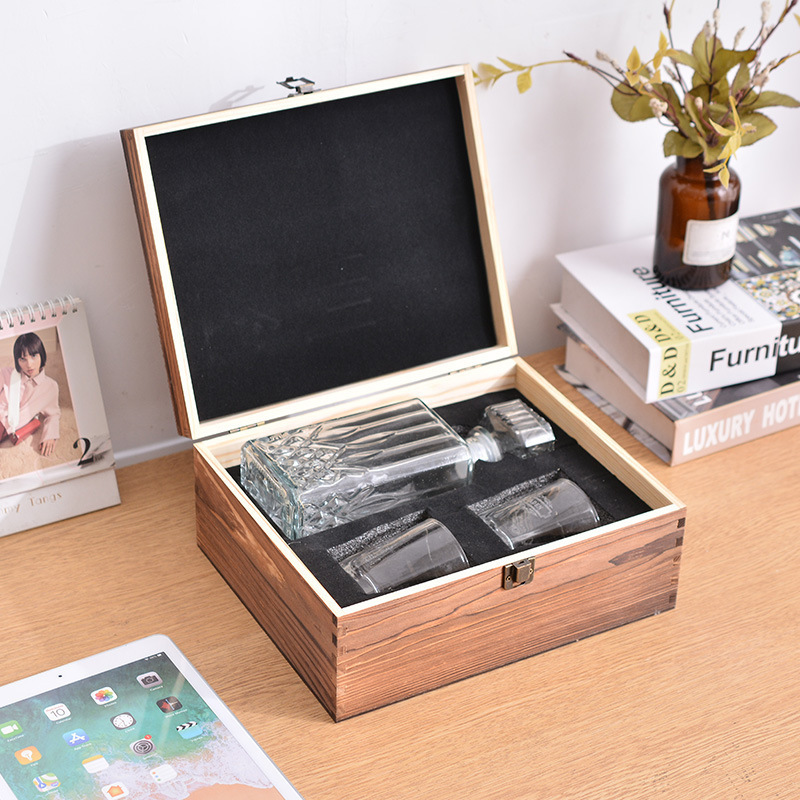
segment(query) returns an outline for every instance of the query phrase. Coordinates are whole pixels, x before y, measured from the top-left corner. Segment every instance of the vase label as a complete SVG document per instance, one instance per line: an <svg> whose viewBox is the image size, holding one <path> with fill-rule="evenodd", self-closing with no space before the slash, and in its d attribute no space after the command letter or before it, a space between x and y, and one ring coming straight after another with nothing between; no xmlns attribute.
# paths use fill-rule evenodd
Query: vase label
<svg viewBox="0 0 800 800"><path fill-rule="evenodd" d="M738 213L724 219L718 220L691 220L687 221L684 250L682 259L684 264L695 266L711 266L726 262L733 257L735 252L738 221Z"/></svg>

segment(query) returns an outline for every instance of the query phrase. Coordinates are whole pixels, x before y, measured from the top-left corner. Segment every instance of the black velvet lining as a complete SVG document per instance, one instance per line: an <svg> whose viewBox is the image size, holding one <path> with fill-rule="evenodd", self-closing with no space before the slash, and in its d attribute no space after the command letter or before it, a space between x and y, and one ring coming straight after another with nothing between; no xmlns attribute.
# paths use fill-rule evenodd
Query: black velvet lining
<svg viewBox="0 0 800 800"><path fill-rule="evenodd" d="M148 136L147 148L200 422L210 420L497 345L456 79L447 79Z"/></svg>
<svg viewBox="0 0 800 800"><path fill-rule="evenodd" d="M576 482L592 500L599 514L601 525L628 518L649 510L648 506L562 430L555 425L556 443L554 451L524 459L507 455L500 463L477 463L471 485L427 499L424 506L407 505L290 542L292 548L340 606L345 607L368 598L340 567L330 551L378 526L388 524L402 517L410 516L411 523L429 516L443 522L457 538L473 566L512 554L467 506L529 480L547 482L558 477L566 477ZM517 391L511 390L484 395L435 409L458 433L463 434L477 424L485 407L491 403L521 397ZM239 471L238 466L228 471L238 483Z"/></svg>

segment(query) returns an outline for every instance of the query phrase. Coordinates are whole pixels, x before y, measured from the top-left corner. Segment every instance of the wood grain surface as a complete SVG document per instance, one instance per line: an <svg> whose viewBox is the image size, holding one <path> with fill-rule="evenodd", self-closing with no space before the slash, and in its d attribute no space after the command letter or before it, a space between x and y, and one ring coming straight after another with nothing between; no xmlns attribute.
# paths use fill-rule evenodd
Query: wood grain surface
<svg viewBox="0 0 800 800"><path fill-rule="evenodd" d="M558 646L674 608L686 511L684 506L607 435L582 414L521 358L503 367L512 386L523 390L533 404L601 461L652 506L652 511L536 555L536 579L510 593L503 587L503 568L523 553L480 564L409 594L401 592L341 609L233 481L216 457L217 442L195 447L195 476L198 545L337 722ZM466 388L472 387L476 378L470 372L451 377L450 396L464 398L465 387L458 378L466 378ZM412 385L418 396L428 401L428 382ZM360 400L383 404L372 395ZM229 446L220 448L227 460Z"/></svg>
<svg viewBox="0 0 800 800"><path fill-rule="evenodd" d="M677 606L672 610L345 721L335 724L196 546L192 457L187 452L120 470L121 506L0 539L0 684L147 634L163 631L176 641L307 800L441 798L610 800L614 799L793 800L800 795L800 685L796 660L800 635L800 548L797 536L799 466L791 460L800 443L800 427L671 469L557 379L550 367L561 359L560 350L531 358L531 362L689 506Z"/></svg>

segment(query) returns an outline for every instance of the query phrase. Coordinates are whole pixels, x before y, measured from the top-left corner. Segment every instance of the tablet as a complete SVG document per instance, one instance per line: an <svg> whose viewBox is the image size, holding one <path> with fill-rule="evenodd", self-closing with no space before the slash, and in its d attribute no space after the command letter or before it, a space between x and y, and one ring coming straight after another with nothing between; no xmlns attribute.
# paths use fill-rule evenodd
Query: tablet
<svg viewBox="0 0 800 800"><path fill-rule="evenodd" d="M301 800L297 792L169 638L154 635L19 681L0 688L0 800L115 800L122 798L157 800Z"/></svg>

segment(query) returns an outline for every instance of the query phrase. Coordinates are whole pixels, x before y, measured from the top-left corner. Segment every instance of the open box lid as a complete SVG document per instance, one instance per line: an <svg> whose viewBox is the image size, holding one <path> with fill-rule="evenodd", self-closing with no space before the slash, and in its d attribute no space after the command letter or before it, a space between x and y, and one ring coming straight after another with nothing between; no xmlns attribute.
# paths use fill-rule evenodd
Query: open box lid
<svg viewBox="0 0 800 800"><path fill-rule="evenodd" d="M469 67L460 66L309 94L121 131L141 231L179 433L198 439L425 380L517 354Z"/></svg>

